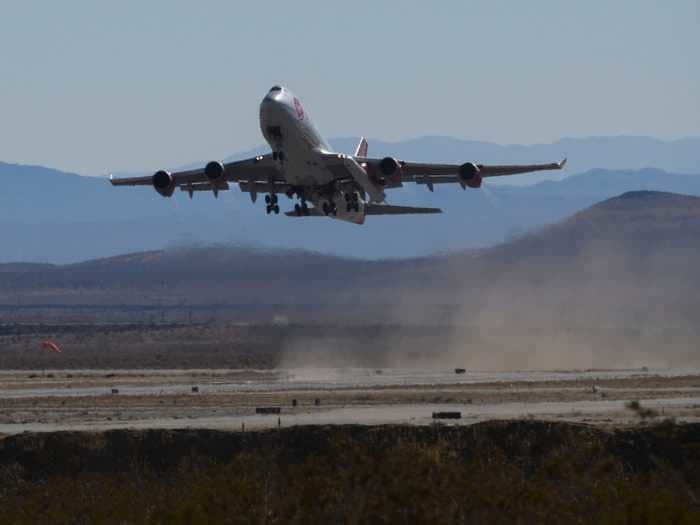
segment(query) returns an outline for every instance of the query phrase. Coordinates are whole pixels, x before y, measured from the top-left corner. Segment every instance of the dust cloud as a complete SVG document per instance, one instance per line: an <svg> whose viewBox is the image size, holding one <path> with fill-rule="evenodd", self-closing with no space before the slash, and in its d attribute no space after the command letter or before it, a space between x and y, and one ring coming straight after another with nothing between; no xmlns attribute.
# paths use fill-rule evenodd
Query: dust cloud
<svg viewBox="0 0 700 525"><path fill-rule="evenodd" d="M298 338L284 343L280 367L311 369L353 366L438 369L460 367L476 371L552 370L698 366L700 359L694 342L700 335L697 313L700 309L693 262L698 260L696 250L642 253L617 242L592 241L578 244L573 254L544 253L519 257L492 251L480 254L446 256L431 265L422 266L419 278L411 270L389 278L384 288L363 290L362 319L354 329L340 328L335 336Z"/></svg>

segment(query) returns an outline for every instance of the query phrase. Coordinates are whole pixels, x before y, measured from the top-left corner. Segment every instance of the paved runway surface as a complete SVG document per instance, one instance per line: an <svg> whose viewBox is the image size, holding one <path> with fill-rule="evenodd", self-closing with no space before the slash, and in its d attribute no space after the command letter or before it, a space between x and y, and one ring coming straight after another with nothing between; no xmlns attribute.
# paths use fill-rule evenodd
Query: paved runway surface
<svg viewBox="0 0 700 525"><path fill-rule="evenodd" d="M120 428L179 428L192 427L236 430L310 424L431 424L433 411L460 411L463 417L458 420L448 420L449 424L468 424L489 419L530 418L565 420L612 426L636 423L641 420L640 412L625 407L633 399L651 411L649 419L673 418L684 421L700 421L700 369L479 372L457 374L452 370L372 369L347 368L343 369L238 370L98 370L0 371L0 433L16 433L26 431L89 430ZM255 415L257 406L279 406L280 415Z"/></svg>

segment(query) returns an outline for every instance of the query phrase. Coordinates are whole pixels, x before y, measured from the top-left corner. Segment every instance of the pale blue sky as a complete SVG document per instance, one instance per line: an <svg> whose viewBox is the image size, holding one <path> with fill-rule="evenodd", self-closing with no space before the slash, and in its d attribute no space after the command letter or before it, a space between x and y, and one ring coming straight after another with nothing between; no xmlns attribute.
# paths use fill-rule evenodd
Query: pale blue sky
<svg viewBox="0 0 700 525"><path fill-rule="evenodd" d="M699 0L476 1L239 1L74 1L52 2L0 0L0 160L47 165L86 174L176 167L195 160L220 158L262 143L257 121L259 101L271 85L283 82L299 95L321 130L329 137L359 134L393 141L432 133L504 143L550 142L564 136L633 134L669 138L700 135L700 4Z"/></svg>

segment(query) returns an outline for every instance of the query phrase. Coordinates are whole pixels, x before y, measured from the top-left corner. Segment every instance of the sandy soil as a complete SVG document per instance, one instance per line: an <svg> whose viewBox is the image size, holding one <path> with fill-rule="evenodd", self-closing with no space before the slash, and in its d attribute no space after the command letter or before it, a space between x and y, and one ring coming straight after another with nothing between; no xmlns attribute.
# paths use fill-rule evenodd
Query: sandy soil
<svg viewBox="0 0 700 525"><path fill-rule="evenodd" d="M700 421L700 371L690 369L499 372L474 372L458 374L451 370L352 369L239 370L86 370L0 371L0 433L15 433L27 431L90 430L121 428L185 428L249 429L306 424L431 424L433 411L460 411L463 419L447 421L451 424L469 424L490 419L531 418L584 422L604 426L624 426L646 420L673 418L680 421ZM279 415L255 415L255 407L276 406L282 408ZM651 411L642 418L641 412L626 408L626 404L635 400Z"/></svg>

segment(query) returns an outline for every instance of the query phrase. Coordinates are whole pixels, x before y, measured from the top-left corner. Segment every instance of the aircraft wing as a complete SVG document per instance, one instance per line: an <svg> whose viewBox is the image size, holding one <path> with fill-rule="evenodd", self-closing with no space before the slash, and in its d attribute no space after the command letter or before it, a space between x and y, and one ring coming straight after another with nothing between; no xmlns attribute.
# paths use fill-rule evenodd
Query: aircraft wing
<svg viewBox="0 0 700 525"><path fill-rule="evenodd" d="M194 187L197 192L203 185L210 186L214 182L223 189L227 182L238 182L253 183L262 182L269 183L283 180L270 154L224 164L212 163L202 168L171 173L167 174L172 178L173 187L180 187L184 190ZM150 186L154 185L154 176L144 176L142 177L118 178L116 179L110 177L110 181L113 186L136 186L141 185ZM214 169L219 169L215 180L206 175L210 165L215 165Z"/></svg>
<svg viewBox="0 0 700 525"><path fill-rule="evenodd" d="M396 167L395 172L386 175L387 182L396 185L403 182L412 182L420 184L427 184L431 188L433 184L446 183L458 183L462 185L479 186L482 178L512 175L547 170L560 170L566 165L566 158L560 162L541 164L507 165L494 165L467 163L463 164L448 164L426 163L403 161L395 161ZM387 159L357 157L356 161L369 167L375 173L382 173L382 162L386 163Z"/></svg>
<svg viewBox="0 0 700 525"><path fill-rule="evenodd" d="M466 165L438 164L407 162L401 163L403 174L402 179L408 183L422 176L437 177L453 176L457 177ZM478 169L478 173L483 177L493 177L519 174L537 171L550 170L559 170L563 168L566 162L565 158L562 162L555 163L520 165L495 165L471 164Z"/></svg>

